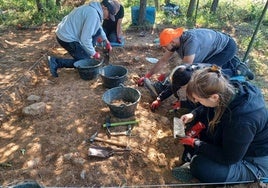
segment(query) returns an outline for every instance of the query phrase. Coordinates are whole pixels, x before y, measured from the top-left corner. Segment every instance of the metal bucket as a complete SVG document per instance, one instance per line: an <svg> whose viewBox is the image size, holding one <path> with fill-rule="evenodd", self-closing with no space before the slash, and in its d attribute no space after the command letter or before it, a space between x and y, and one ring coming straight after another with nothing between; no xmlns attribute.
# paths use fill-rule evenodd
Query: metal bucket
<svg viewBox="0 0 268 188"><path fill-rule="evenodd" d="M141 97L141 93L137 90L133 88L129 87L122 86L122 83L119 87L115 87L108 90L103 94L102 100L106 103L109 108L111 113L116 117L121 118L128 118L135 115L135 111L137 107L137 105Z"/></svg>
<svg viewBox="0 0 268 188"><path fill-rule="evenodd" d="M76 61L74 64L74 65L78 70L80 77L84 80L91 80L96 78L99 73L99 69L102 64L103 63L94 59L81 59L83 60Z"/></svg>
<svg viewBox="0 0 268 188"><path fill-rule="evenodd" d="M118 87L121 83L122 85L127 78L127 75L128 71L125 67L117 65L106 65L108 66L104 66L100 71L100 74L102 79L103 85L107 88L109 88Z"/></svg>

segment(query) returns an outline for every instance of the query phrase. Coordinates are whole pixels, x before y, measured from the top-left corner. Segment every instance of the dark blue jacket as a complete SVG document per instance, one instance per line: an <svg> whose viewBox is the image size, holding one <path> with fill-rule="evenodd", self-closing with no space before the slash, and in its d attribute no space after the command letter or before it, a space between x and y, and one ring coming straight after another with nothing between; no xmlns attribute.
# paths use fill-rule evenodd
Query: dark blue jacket
<svg viewBox="0 0 268 188"><path fill-rule="evenodd" d="M196 148L198 153L201 153L212 160L225 164L233 164L241 160L246 157L255 157L268 156L268 113L263 96L260 90L249 82L243 82L233 81L232 83L237 90L236 94L225 111L220 121L215 128L214 132L207 131L204 141L202 141L200 146ZM211 108L201 107L194 111L196 118L200 117L203 121L210 120L213 116L214 110Z"/></svg>

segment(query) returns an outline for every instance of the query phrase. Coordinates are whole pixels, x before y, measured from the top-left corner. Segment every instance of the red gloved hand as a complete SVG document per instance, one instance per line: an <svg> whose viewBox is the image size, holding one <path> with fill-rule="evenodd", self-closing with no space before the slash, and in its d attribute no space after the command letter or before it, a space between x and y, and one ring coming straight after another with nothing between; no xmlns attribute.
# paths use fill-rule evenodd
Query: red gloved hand
<svg viewBox="0 0 268 188"><path fill-rule="evenodd" d="M150 78L152 76L150 75L152 74L149 73L145 74L145 76L140 78L137 82L138 86L143 86L144 82L145 77L146 78Z"/></svg>
<svg viewBox="0 0 268 188"><path fill-rule="evenodd" d="M152 111L156 110L161 104L161 100L156 100L154 101L153 101L150 107Z"/></svg>
<svg viewBox="0 0 268 188"><path fill-rule="evenodd" d="M190 137L187 137L179 139L179 142L184 145L188 145L192 147L196 146L195 145L195 142L197 139Z"/></svg>
<svg viewBox="0 0 268 188"><path fill-rule="evenodd" d="M117 39L117 43L121 44L122 42L122 40L119 36Z"/></svg>
<svg viewBox="0 0 268 188"><path fill-rule="evenodd" d="M200 136L200 132L207 127L203 124L204 123L199 122L197 123L190 128L189 130L186 130L186 136L193 137L191 138L196 138Z"/></svg>
<svg viewBox="0 0 268 188"><path fill-rule="evenodd" d="M109 41L106 41L106 50L108 50L110 52L112 49L112 47Z"/></svg>
<svg viewBox="0 0 268 188"><path fill-rule="evenodd" d="M100 59L100 55L97 51L93 56L94 59Z"/></svg>
<svg viewBox="0 0 268 188"><path fill-rule="evenodd" d="M176 101L173 105L173 109L176 110L180 108L181 106L181 102L180 101Z"/></svg>
<svg viewBox="0 0 268 188"><path fill-rule="evenodd" d="M161 74L157 79L158 81L163 82L164 81L166 77L165 74Z"/></svg>
<svg viewBox="0 0 268 188"><path fill-rule="evenodd" d="M100 37L98 37L97 40L98 43L102 43L102 38Z"/></svg>

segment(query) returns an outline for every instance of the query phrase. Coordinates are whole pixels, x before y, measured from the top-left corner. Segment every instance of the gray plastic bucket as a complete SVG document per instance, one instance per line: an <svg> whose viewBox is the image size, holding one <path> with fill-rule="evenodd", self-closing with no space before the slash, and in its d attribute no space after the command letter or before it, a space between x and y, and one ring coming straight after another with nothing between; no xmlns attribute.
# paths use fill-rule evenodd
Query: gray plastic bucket
<svg viewBox="0 0 268 188"><path fill-rule="evenodd" d="M122 85L127 78L127 75L128 71L125 67L118 65L106 65L108 66L104 66L101 70L100 68L100 73L102 80L103 85L107 88L109 88L118 87L121 83Z"/></svg>
<svg viewBox="0 0 268 188"><path fill-rule="evenodd" d="M74 64L74 65L78 70L80 77L84 80L91 80L96 78L99 73L99 69L102 64L103 63L94 59L81 59L83 60L76 61Z"/></svg>
<svg viewBox="0 0 268 188"><path fill-rule="evenodd" d="M115 87L108 90L103 94L102 100L106 103L110 110L110 111L115 117L120 118L128 118L135 115L135 111L137 107L137 105L141 97L141 93L136 89L130 87L126 87L121 85L119 87ZM122 104L121 102L117 104L113 103L116 101L122 101Z"/></svg>

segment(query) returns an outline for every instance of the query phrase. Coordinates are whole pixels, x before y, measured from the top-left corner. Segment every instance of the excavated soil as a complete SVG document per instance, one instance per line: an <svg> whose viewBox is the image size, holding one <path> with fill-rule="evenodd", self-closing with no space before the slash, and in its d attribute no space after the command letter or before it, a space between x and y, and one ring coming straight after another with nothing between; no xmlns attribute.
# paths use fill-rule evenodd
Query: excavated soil
<svg viewBox="0 0 268 188"><path fill-rule="evenodd" d="M7 30L1 31L0 40L0 79L1 102L0 111L1 118L0 137L0 184L4 186L21 181L29 179L35 180L43 186L64 187L95 187L144 186L148 185L158 187L179 185L181 182L173 178L171 174L171 169L180 162L183 146L173 139L172 122L175 114L169 112L176 98L170 97L154 114L149 107L152 99L146 88L137 86L136 80L147 72L154 65L145 60L146 57L160 58L163 52L154 42L159 33L148 31L140 35L139 31L126 33L126 43L124 48L118 47L111 52L109 63L113 65L121 65L128 69L127 79L123 85L139 90L142 96L135 111L135 115L129 118L117 118L112 115L108 107L102 100L103 93L109 89L104 87L100 76L93 80L88 81L81 79L77 69L60 69L58 78L51 77L47 65L47 56L52 55L65 57L69 55L57 43L54 37L54 28L43 28L30 30ZM114 145L98 141L88 142L89 138L98 131L98 137L109 139L103 126L107 116L111 116L111 123L138 120L137 124L132 125L131 136L111 136L111 140L127 145L132 150L113 154L108 158L101 159L88 156L88 147L93 146L103 146L115 149L122 148ZM46 106L44 113L29 116L22 113L22 109L35 102L44 102ZM169 66L164 68L163 72L172 69L177 63L177 58L172 58ZM114 132L126 131L127 126L119 126L110 130ZM39 101L28 101L27 97L31 95L41 96Z"/></svg>

